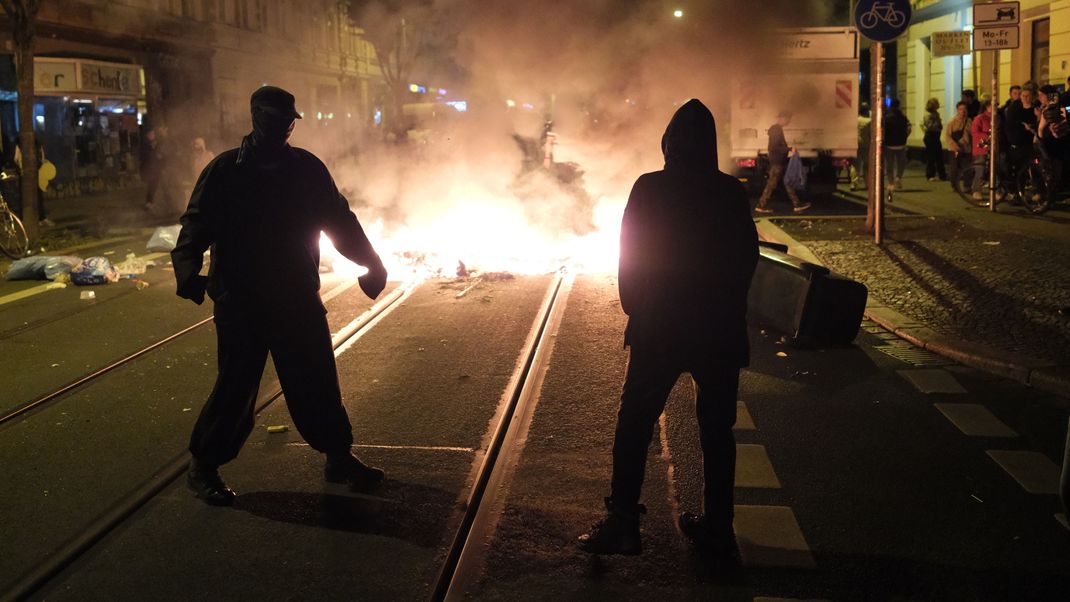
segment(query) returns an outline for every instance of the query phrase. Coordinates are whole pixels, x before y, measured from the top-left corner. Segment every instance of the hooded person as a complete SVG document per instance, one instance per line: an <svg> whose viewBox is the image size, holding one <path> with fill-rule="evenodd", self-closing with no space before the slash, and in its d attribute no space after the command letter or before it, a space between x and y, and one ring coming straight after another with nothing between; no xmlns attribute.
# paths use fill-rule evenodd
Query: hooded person
<svg viewBox="0 0 1070 602"><path fill-rule="evenodd" d="M622 310L629 316L624 338L629 354L614 441L611 495L605 499L608 515L579 540L581 550L598 554L638 554L641 550L638 518L645 510L639 502L648 449L655 425L680 374L689 371L695 384L696 408L703 450L705 488L704 515L684 514L679 518L682 532L712 555L717 568L738 569L739 556L732 527L735 446L732 429L735 422L739 370L749 364L749 344L746 326L747 297L758 256L757 236L743 185L737 179L718 170L716 124L708 108L693 98L675 113L662 138L665 169L642 175L634 184L622 220L618 287Z"/></svg>
<svg viewBox="0 0 1070 602"><path fill-rule="evenodd" d="M263 86L250 97L253 129L239 147L220 154L202 170L181 221L182 228L172 257L179 296L201 304L206 294L213 299L218 348L218 376L195 426L189 448L193 456L186 482L199 498L212 505L231 505L235 495L219 477L218 467L235 458L252 430L258 385L270 351L293 422L308 444L326 455L325 478L363 488L382 481L383 471L363 465L351 452L352 427L342 402L325 308L319 294L319 240L325 231L341 254L370 270L358 280L363 291L373 300L385 287L387 272L346 200L338 191L325 165L311 153L287 143L298 118L293 95L279 88ZM211 262L207 276L200 275L205 251L211 248Z"/></svg>

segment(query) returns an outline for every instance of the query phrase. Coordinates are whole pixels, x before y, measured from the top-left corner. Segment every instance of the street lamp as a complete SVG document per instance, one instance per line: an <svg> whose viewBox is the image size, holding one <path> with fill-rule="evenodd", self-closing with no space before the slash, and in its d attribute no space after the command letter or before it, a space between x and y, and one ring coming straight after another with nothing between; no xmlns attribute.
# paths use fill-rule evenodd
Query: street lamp
<svg viewBox="0 0 1070 602"><path fill-rule="evenodd" d="M682 18L684 14L682 9L678 9L674 10L673 15L676 18Z"/></svg>

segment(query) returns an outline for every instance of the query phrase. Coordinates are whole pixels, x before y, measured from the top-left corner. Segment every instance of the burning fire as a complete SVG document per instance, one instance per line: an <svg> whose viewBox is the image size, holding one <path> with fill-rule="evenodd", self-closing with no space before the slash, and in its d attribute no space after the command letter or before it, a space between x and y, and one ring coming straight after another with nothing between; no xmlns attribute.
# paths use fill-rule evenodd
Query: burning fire
<svg viewBox="0 0 1070 602"><path fill-rule="evenodd" d="M392 279L401 279L455 276L462 261L468 270L479 272L504 271L520 274L542 274L564 269L574 273L614 272L617 266L620 225L624 202L602 201L594 207L593 221L596 229L592 233L584 235L552 233L532 222L519 205L472 193L457 202L444 204L417 222L388 230L381 218L365 225L367 233L386 265ZM321 237L322 264L342 276L358 277L367 271L343 257L324 233Z"/></svg>

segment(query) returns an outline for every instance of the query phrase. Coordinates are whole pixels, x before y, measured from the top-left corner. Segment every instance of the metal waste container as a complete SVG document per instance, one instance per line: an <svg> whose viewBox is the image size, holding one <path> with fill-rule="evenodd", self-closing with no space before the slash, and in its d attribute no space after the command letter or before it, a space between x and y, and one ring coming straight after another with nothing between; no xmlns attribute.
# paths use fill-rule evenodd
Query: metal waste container
<svg viewBox="0 0 1070 602"><path fill-rule="evenodd" d="M760 257L751 285L748 301L748 319L753 323L774 329L787 335L791 344L800 347L809 347L823 345L848 345L856 338L864 314L868 291L863 284L831 272L828 268L807 262L787 254L785 245L761 242Z"/></svg>

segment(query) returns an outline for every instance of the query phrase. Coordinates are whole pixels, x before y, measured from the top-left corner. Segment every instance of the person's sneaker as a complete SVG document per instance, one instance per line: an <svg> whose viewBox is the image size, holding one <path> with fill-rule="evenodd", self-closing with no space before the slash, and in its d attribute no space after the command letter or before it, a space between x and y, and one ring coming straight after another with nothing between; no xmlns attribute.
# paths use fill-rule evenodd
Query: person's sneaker
<svg viewBox="0 0 1070 602"><path fill-rule="evenodd" d="M638 505L634 512L628 513L615 509L611 500L607 496L605 503L607 510L607 516L594 525L590 531L578 537L578 546L581 551L592 554L605 555L637 555L641 553L642 549L639 521L639 516L647 511L643 505Z"/></svg>
<svg viewBox="0 0 1070 602"><path fill-rule="evenodd" d="M975 192L972 194L972 198L979 201L984 199L984 197L981 192Z"/></svg>
<svg viewBox="0 0 1070 602"><path fill-rule="evenodd" d="M50 228L55 226L55 223L51 220L47 218L42 219L38 222L39 227L46 228Z"/></svg>
<svg viewBox="0 0 1070 602"><path fill-rule="evenodd" d="M893 182L892 187L893 190L899 191L903 190L902 184L900 179L896 178Z"/></svg>
<svg viewBox="0 0 1070 602"><path fill-rule="evenodd" d="M332 483L346 483L355 488L368 488L377 485L383 481L385 474L383 470L365 464L348 451L345 455L333 456L328 455L324 468L325 480Z"/></svg>
<svg viewBox="0 0 1070 602"><path fill-rule="evenodd" d="M213 506L232 506L236 495L234 491L228 488L220 476L217 468L204 465L193 459L187 474L187 487L194 492L196 497Z"/></svg>
<svg viewBox="0 0 1070 602"><path fill-rule="evenodd" d="M741 557L737 541L734 532L730 526L718 530L711 528L705 516L692 513L682 513L679 518L679 525L681 532L705 555L709 557L714 573L729 578L737 576L742 567Z"/></svg>
<svg viewBox="0 0 1070 602"><path fill-rule="evenodd" d="M794 208L794 213L798 214L806 211L812 207L812 203L804 203L795 207Z"/></svg>
<svg viewBox="0 0 1070 602"><path fill-rule="evenodd" d="M936 182L937 180L937 178L935 177L929 177L928 180L930 182Z"/></svg>
<svg viewBox="0 0 1070 602"><path fill-rule="evenodd" d="M756 206L754 209L754 212L760 214L772 214L773 210L769 208L760 206Z"/></svg>

